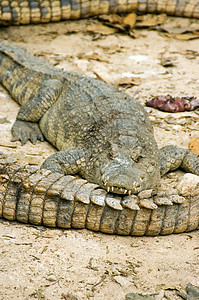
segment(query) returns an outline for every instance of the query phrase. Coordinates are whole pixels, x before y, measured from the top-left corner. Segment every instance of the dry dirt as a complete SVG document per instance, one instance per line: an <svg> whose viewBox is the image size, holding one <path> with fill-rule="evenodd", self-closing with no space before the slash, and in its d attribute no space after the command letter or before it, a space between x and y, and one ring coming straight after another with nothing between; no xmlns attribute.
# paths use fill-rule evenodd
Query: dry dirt
<svg viewBox="0 0 199 300"><path fill-rule="evenodd" d="M92 299L118 300L125 299L126 293L135 292L144 294L159 293L158 299L180 299L176 294L174 289L184 290L188 282L199 286L199 231L183 234L155 237L131 237L113 236L91 232L87 230L70 230L50 229L1 220L0 227L0 299L70 299L77 300ZM199 39L185 41L166 37L156 31L142 30L138 32L139 37L134 39L127 35L115 32L110 28L105 28L92 20L82 20L53 24L0 28L0 41L5 39L20 46L27 48L30 52L44 57L59 68L82 73L93 77L97 76L114 83L118 81L126 82L129 75L137 85L130 84L122 88L144 105L151 95L166 94L185 96L198 96L199 84ZM0 150L32 163L39 164L50 154L56 150L46 142L38 142L36 147L29 143L22 147L19 142L12 143L10 130L18 111L18 106L1 86L0 88ZM146 108L154 126L156 139L159 145L174 144L181 146L188 147L190 138L199 136L199 116L197 112L189 112L173 114L160 112L150 108ZM169 18L167 23L174 26L177 22L179 26L190 27L193 21L186 19ZM161 57L170 59L175 62L174 66L164 67L161 63ZM198 22L194 22L198 27Z"/></svg>

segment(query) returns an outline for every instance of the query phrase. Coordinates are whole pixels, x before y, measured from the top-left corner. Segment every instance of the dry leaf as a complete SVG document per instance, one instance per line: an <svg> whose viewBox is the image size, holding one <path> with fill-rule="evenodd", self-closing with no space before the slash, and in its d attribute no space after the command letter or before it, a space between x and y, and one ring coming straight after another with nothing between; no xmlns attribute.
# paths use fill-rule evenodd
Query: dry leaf
<svg viewBox="0 0 199 300"><path fill-rule="evenodd" d="M125 31L127 30L127 26L123 24L123 18L117 15L101 15L103 16L99 16L99 19L103 21L105 25L110 27L115 28L121 31Z"/></svg>
<svg viewBox="0 0 199 300"><path fill-rule="evenodd" d="M187 27L171 26L170 26L164 25L166 26L161 26L157 29L160 31L167 32L165 33L178 34L187 33L188 30Z"/></svg>
<svg viewBox="0 0 199 300"><path fill-rule="evenodd" d="M89 32L97 33L103 35L109 35L113 34L118 31L114 28L111 28L104 25L100 22L96 23L94 23L89 25L86 27L86 31L91 31Z"/></svg>
<svg viewBox="0 0 199 300"><path fill-rule="evenodd" d="M198 31L199 31L199 28L191 28L191 26L183 26L183 27L179 25L173 25L171 26L165 25L161 26L160 25L159 30L160 30L167 33L180 34L190 33L194 33Z"/></svg>
<svg viewBox="0 0 199 300"><path fill-rule="evenodd" d="M109 60L102 57L102 54L99 53L94 51L95 52L91 51L89 54L89 52L87 53L83 53L81 52L77 55L78 59L83 59L92 60L104 62L108 63L110 62Z"/></svg>
<svg viewBox="0 0 199 300"><path fill-rule="evenodd" d="M195 155L199 156L199 138L192 138L190 141L189 148Z"/></svg>
<svg viewBox="0 0 199 300"><path fill-rule="evenodd" d="M104 22L105 25L115 28L130 35L131 37L135 38L136 36L136 35L132 30L133 26L134 27L136 20L137 17L135 13L131 13L124 17L122 17L116 14L108 15L102 15L97 18Z"/></svg>
<svg viewBox="0 0 199 300"><path fill-rule="evenodd" d="M132 14L129 14L125 17L123 19L123 24L130 27L131 28L133 28L136 22L137 16L135 13L130 13Z"/></svg>
<svg viewBox="0 0 199 300"><path fill-rule="evenodd" d="M165 33L165 37L166 36L170 38L174 38L180 40L190 40L199 38L199 32L197 32L193 33L179 34L169 33Z"/></svg>
<svg viewBox="0 0 199 300"><path fill-rule="evenodd" d="M181 40L189 40L198 38L199 34L199 29L194 28L190 28L190 26L184 27L176 26L174 27L162 26L157 29L164 32L165 32L165 36L169 37L170 38L175 38Z"/></svg>
<svg viewBox="0 0 199 300"><path fill-rule="evenodd" d="M137 28L144 27L153 27L165 23L167 16L166 14L155 15L151 14L147 14L147 15L138 16L137 19L136 26Z"/></svg>
<svg viewBox="0 0 199 300"><path fill-rule="evenodd" d="M100 49L101 48L102 48L104 53L108 54L112 54L111 55L117 52L121 52L121 49L124 48L126 48L122 45L123 46L116 44L109 43L105 45L101 45Z"/></svg>
<svg viewBox="0 0 199 300"><path fill-rule="evenodd" d="M116 14L110 14L108 15L100 15L99 18L100 20L111 23L112 24L122 24L123 22L123 18L120 16Z"/></svg>

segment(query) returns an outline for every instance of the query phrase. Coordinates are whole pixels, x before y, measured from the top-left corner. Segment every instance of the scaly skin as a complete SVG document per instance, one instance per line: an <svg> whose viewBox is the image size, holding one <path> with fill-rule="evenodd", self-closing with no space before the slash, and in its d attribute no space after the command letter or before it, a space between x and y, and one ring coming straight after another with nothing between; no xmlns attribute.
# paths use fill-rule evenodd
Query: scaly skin
<svg viewBox="0 0 199 300"><path fill-rule="evenodd" d="M191 231L199 228L199 198L198 193L193 189L189 196L185 195L183 196L175 189L172 190L168 185L167 190L159 190L156 195L152 196L150 191L129 196L118 196L108 193L100 188L96 185L70 175L64 176L59 173L52 173L24 163L17 163L16 159L7 156L0 153L0 217L10 220L16 220L21 222L52 227L69 228L85 228L96 231L112 234L141 236L146 235L151 236L185 232Z"/></svg>
<svg viewBox="0 0 199 300"><path fill-rule="evenodd" d="M96 15L112 13L127 12L137 11L141 12L164 13L175 16L199 18L199 1L195 0L171 0L167 1L163 0L132 0L128 1L114 0L100 1L92 0L88 1L80 0L63 1L59 0L56 1L52 0L10 0L11 1L0 0L0 24L5 25L15 24L14 25L22 24L39 23L56 22L61 20L85 18Z"/></svg>
<svg viewBox="0 0 199 300"><path fill-rule="evenodd" d="M117 194L135 194L148 189L156 190L160 181L160 176L171 170L181 167L187 171L199 175L199 159L190 151L173 146L168 146L158 151L157 145L153 135L153 131L147 114L142 106L125 93L114 87L96 79L92 79L72 73L64 72L53 67L16 46L11 46L6 43L0 43L0 80L17 102L22 105L17 116L17 120L12 129L14 140L21 140L23 145L29 139L35 144L37 139L43 140L43 136L60 151L47 158L43 165L45 169L70 175L78 174L89 182L94 183L107 190Z"/></svg>

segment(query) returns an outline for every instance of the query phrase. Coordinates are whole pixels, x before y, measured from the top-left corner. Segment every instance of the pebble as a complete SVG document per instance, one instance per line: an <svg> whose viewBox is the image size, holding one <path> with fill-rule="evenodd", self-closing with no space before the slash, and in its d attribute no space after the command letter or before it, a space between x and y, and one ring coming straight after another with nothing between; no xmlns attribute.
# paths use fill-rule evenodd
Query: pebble
<svg viewBox="0 0 199 300"><path fill-rule="evenodd" d="M179 181L177 185L177 188L181 194L181 195L186 196L194 196L198 194L199 192L199 176L190 173L186 173Z"/></svg>
<svg viewBox="0 0 199 300"><path fill-rule="evenodd" d="M126 288L129 286L130 286L131 282L126 278L121 276L115 276L113 277L115 281L123 287Z"/></svg>
<svg viewBox="0 0 199 300"><path fill-rule="evenodd" d="M46 277L47 280L53 282L51 281L56 281L57 279L55 275L53 274L51 274Z"/></svg>

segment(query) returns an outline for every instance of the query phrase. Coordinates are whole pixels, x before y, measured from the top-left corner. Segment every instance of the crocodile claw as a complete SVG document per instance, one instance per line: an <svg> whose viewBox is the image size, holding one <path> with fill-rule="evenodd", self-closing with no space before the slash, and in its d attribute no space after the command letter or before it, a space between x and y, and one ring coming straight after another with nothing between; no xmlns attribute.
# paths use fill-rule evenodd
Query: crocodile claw
<svg viewBox="0 0 199 300"><path fill-rule="evenodd" d="M29 139L33 144L36 144L37 140L44 141L44 137L43 134L42 134L38 124L36 123L29 122L18 120L17 119L12 128L12 133L13 137L12 140L13 142L17 141L21 141L22 145L26 144Z"/></svg>

